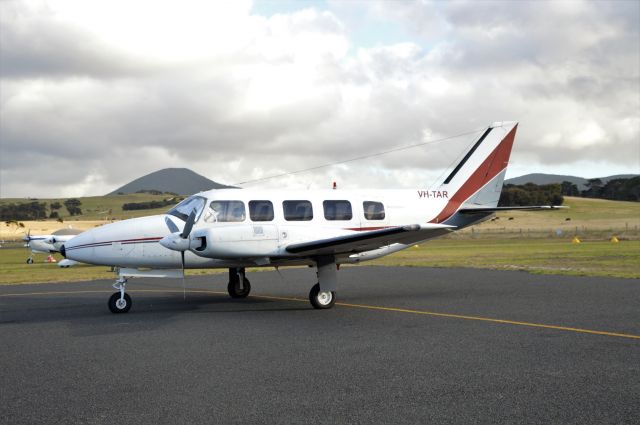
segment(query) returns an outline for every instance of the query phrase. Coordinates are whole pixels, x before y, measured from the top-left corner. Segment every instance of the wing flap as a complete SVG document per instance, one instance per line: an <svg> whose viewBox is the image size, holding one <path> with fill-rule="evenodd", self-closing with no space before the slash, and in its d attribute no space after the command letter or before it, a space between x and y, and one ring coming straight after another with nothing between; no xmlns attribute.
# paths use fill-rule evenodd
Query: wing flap
<svg viewBox="0 0 640 425"><path fill-rule="evenodd" d="M454 227L449 225L429 223L427 224L416 224L404 226L393 227L377 230L360 232L342 236L305 242L292 244L286 247L286 251L292 254L309 255L321 255L365 252L395 243L412 244L423 240L432 238L450 232Z"/></svg>

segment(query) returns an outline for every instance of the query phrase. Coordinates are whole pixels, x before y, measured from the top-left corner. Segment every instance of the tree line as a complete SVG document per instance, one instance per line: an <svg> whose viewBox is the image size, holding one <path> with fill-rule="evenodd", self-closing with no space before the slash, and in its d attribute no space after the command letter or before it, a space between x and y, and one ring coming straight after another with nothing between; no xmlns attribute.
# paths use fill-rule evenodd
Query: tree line
<svg viewBox="0 0 640 425"><path fill-rule="evenodd" d="M81 201L75 198L70 198L61 203L57 201L52 202L47 206L46 202L33 201L24 203L12 203L0 205L0 220L4 221L11 220L37 220L49 218L57 219L61 218L60 211L64 205L69 215L74 216L82 214Z"/></svg>
<svg viewBox="0 0 640 425"><path fill-rule="evenodd" d="M523 206L546 205L562 205L564 199L562 191L562 184L537 185L533 183L528 183L523 185L507 184L503 187L499 201L498 206Z"/></svg>
<svg viewBox="0 0 640 425"><path fill-rule="evenodd" d="M153 200L155 201L149 201L133 203L127 203L123 204L122 208L124 211L135 210L155 209L172 205L174 205L181 199L175 198L169 198L171 199L166 199L159 201Z"/></svg>
<svg viewBox="0 0 640 425"><path fill-rule="evenodd" d="M537 185L533 183L529 183L522 185L506 184L503 188L498 206L521 206L544 205L562 205L565 196L570 196L625 201L640 201L640 176L631 178L612 179L605 183L600 179L591 179L587 182L585 190L580 191L576 184L566 181L559 184Z"/></svg>
<svg viewBox="0 0 640 425"><path fill-rule="evenodd" d="M630 178L626 178L612 179L605 183L600 179L589 179L586 185L587 189L579 191L576 185L570 182L565 181L561 184L562 188L562 194L566 196L578 196L588 198L597 198L610 200L629 201L640 202L640 176Z"/></svg>

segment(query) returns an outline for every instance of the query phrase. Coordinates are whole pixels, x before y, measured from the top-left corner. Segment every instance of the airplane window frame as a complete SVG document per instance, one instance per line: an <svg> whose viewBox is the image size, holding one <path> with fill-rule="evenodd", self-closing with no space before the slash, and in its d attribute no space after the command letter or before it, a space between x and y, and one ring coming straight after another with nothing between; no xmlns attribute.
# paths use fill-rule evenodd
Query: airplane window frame
<svg viewBox="0 0 640 425"><path fill-rule="evenodd" d="M386 214L385 208L383 203L378 201L363 201L363 207L364 219L372 221L378 221L385 220ZM374 206L378 205L382 207L382 211L374 211L372 214L368 213L368 204Z"/></svg>
<svg viewBox="0 0 640 425"><path fill-rule="evenodd" d="M349 221L353 219L353 210L351 202L348 200L323 200L323 208L324 218L329 221ZM340 208L339 204L344 204L348 205L348 215L343 212L340 214L338 213Z"/></svg>
<svg viewBox="0 0 640 425"><path fill-rule="evenodd" d="M275 220L275 212L273 202L269 200L251 200L248 202L249 212L249 217L252 222L269 222ZM270 209L270 215L265 218L259 216L256 218L254 218L255 213L253 204L259 204L254 207L257 208L263 205L268 205Z"/></svg>
<svg viewBox="0 0 640 425"><path fill-rule="evenodd" d="M205 208L207 201L206 197L198 196L193 195L187 198L182 201L170 209L166 214L174 216L186 222L192 210L196 209L197 213L196 214L195 222L197 222ZM199 206L197 204L190 208L188 208L183 212L182 210L195 201L199 201Z"/></svg>
<svg viewBox="0 0 640 425"><path fill-rule="evenodd" d="M310 200L286 200L282 202L283 214L285 221L309 221L313 220L313 206ZM311 213L310 216L299 216L295 215L295 212L302 203L308 204L308 211ZM290 209L287 205L293 205L294 211L293 217L290 213Z"/></svg>

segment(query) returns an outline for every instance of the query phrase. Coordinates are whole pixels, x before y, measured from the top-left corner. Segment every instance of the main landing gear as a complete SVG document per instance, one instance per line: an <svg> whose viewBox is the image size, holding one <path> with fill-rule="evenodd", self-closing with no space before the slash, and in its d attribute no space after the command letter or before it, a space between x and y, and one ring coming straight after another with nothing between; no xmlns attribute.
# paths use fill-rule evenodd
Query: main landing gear
<svg viewBox="0 0 640 425"><path fill-rule="evenodd" d="M119 277L113 287L119 291L115 293L109 298L108 302L109 310L113 313L126 313L130 310L132 303L131 297L125 293L125 287L127 279L123 277Z"/></svg>
<svg viewBox="0 0 640 425"><path fill-rule="evenodd" d="M328 309L333 307L336 299L335 290L337 286L337 267L334 256L323 256L315 259L317 268L318 283L311 288L309 295L310 302L315 309Z"/></svg>
<svg viewBox="0 0 640 425"><path fill-rule="evenodd" d="M245 268L229 268L229 280L227 288L229 295L233 298L245 298L250 294L251 288L250 281L246 278L245 273Z"/></svg>

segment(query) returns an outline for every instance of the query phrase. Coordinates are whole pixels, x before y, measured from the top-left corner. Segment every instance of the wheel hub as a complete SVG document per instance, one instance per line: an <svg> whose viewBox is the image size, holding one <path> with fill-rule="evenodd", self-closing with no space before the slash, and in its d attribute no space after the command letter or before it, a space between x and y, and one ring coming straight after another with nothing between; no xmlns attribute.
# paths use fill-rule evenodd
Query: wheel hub
<svg viewBox="0 0 640 425"><path fill-rule="evenodd" d="M324 292L319 292L317 298L319 303L323 305L327 305L331 302L332 298L332 294L329 290Z"/></svg>

